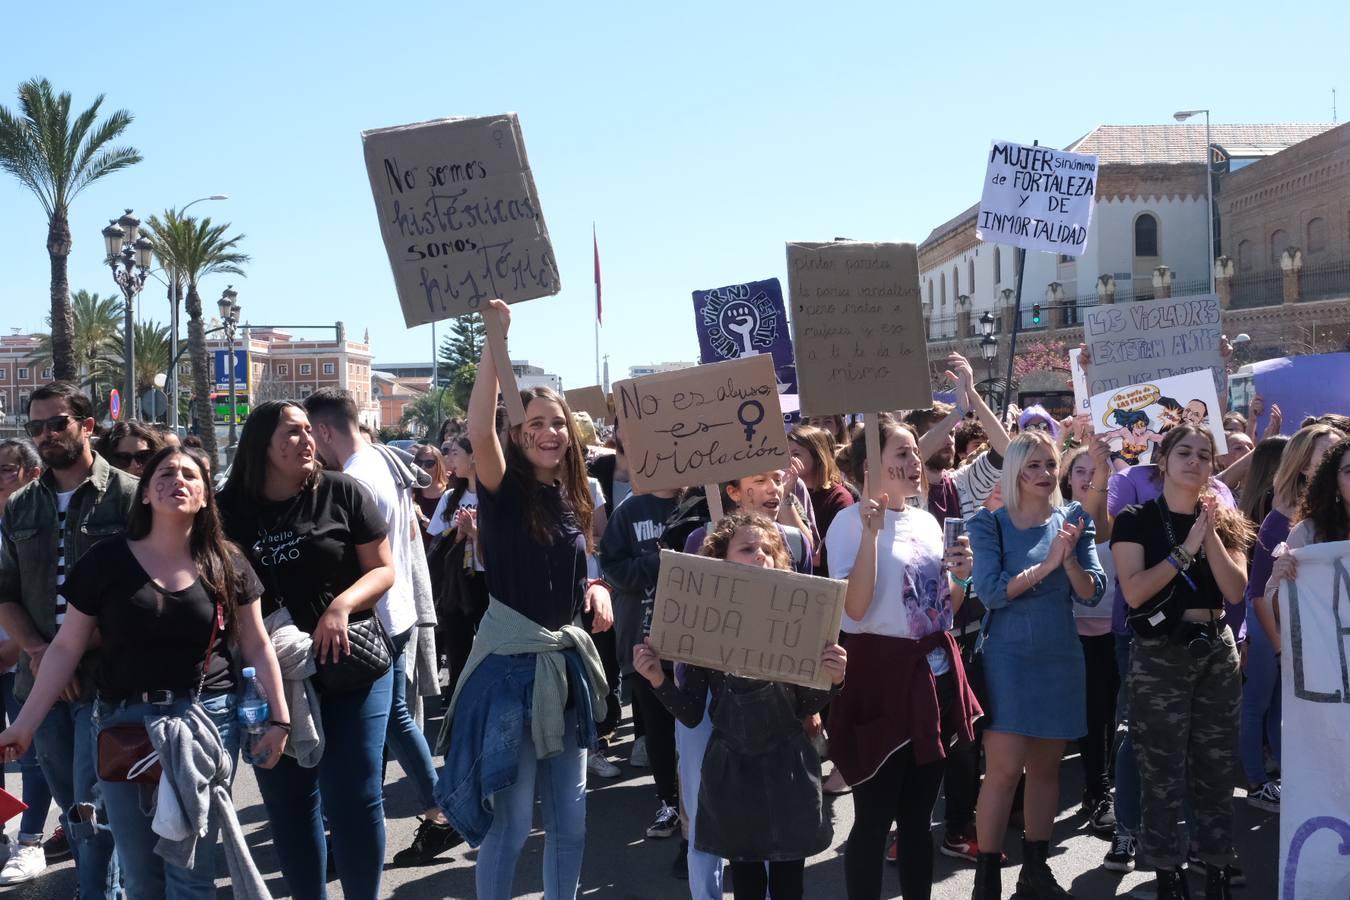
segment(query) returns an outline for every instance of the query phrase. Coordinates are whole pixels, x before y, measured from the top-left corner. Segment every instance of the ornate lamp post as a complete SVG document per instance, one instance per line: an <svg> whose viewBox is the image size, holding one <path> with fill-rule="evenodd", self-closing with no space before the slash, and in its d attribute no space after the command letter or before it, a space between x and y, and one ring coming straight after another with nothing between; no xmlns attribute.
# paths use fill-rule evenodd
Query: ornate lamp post
<svg viewBox="0 0 1350 900"><path fill-rule="evenodd" d="M222 326L226 337L228 352L227 358L228 384L230 403L228 442L226 450L227 463L232 462L233 456L237 443L237 405L235 371L235 340L236 328L240 320L240 305L236 302L237 294L230 285L224 290L218 304Z"/></svg>
<svg viewBox="0 0 1350 900"><path fill-rule="evenodd" d="M993 335L995 318L989 310L985 310L981 315L978 320L982 336L979 346L982 358L987 362L990 381L994 379L994 362L998 352L998 341Z"/></svg>
<svg viewBox="0 0 1350 900"><path fill-rule="evenodd" d="M107 263L111 269L114 280L124 296L124 363L123 406L127 420L137 418L134 334L134 313L136 297L142 289L151 269L153 245L147 238L139 234L140 220L133 215L131 209L126 209L124 215L110 223L102 232L107 251Z"/></svg>

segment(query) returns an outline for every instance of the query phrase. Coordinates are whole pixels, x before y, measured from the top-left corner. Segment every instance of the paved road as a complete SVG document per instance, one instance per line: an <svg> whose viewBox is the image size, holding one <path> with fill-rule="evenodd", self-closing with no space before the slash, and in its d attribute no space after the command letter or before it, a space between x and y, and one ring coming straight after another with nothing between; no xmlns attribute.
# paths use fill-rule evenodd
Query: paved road
<svg viewBox="0 0 1350 900"><path fill-rule="evenodd" d="M589 833L582 882L583 897L621 900L683 900L688 897L686 884L671 877L671 864L678 847L677 840L646 840L642 834L656 808L650 773L622 765L622 777L593 786L588 806ZM1065 804L1055 831L1057 850L1051 864L1062 882L1081 900L1115 897L1152 897L1152 875L1138 872L1122 877L1099 868L1108 843L1087 833L1076 807L1081 785L1076 758L1065 761L1062 794ZM404 900L474 897L473 852L462 845L431 866L415 869L386 869L382 897ZM1252 883L1237 895L1246 900L1275 900L1278 818L1253 809L1238 800L1238 851ZM235 797L249 845L276 898L288 897L264 822L264 812L251 771L244 770L236 784ZM831 802L836 839L829 850L811 860L806 871L808 898L843 898L842 846L852 822L852 800L843 796ZM387 857L410 844L415 825L416 801L395 762L389 768ZM67 861L51 869L36 883L0 890L0 900L69 900L75 889L73 866ZM937 855L933 900L968 900L973 885L972 866ZM533 834L519 866L515 888L518 897L541 898L542 833ZM1019 860L1014 840L1008 842L1013 866L1004 872L1005 896L1011 894ZM885 897L900 896L894 869L887 871ZM18 793L19 776L12 766L5 776L7 790ZM625 737L614 753L616 758L627 757L632 743ZM330 885L330 898L344 897L337 882ZM221 897L230 897L227 883L221 880ZM933 831L935 842L941 838L940 824Z"/></svg>

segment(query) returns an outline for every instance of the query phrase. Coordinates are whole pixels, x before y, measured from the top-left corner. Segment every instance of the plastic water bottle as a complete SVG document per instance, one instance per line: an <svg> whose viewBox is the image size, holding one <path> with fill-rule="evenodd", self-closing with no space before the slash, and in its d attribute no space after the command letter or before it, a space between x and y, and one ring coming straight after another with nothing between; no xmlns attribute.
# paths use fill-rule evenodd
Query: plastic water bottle
<svg viewBox="0 0 1350 900"><path fill-rule="evenodd" d="M270 714L269 705L264 691L256 676L256 668L246 666L241 673L245 681L243 698L237 707L237 717L243 732L242 748L244 759L251 764L256 763L253 753L253 747L257 740L267 731Z"/></svg>

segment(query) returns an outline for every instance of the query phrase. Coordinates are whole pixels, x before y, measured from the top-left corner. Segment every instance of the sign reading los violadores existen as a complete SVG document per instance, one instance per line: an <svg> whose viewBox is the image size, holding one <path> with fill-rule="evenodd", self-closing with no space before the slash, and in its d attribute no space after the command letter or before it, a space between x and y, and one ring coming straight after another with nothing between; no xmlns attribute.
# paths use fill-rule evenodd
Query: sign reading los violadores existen
<svg viewBox="0 0 1350 900"><path fill-rule="evenodd" d="M823 649L838 639L847 583L778 569L767 569L662 549L649 640L662 659L685 662L741 676L790 683L824 690L830 688L830 676L819 667Z"/></svg>
<svg viewBox="0 0 1350 900"><path fill-rule="evenodd" d="M560 291L559 274L529 165L517 116L513 113L481 118L451 118L362 132L365 161L381 229L407 327L477 312L495 297L510 303L552 295Z"/></svg>
<svg viewBox="0 0 1350 900"><path fill-rule="evenodd" d="M816 242L788 242L787 261L800 407L802 415L828 415L851 411L877 412L931 406L926 334L919 288L917 252L913 243Z"/></svg>
<svg viewBox="0 0 1350 900"><path fill-rule="evenodd" d="M1018 247L1030 251L1044 251L1073 256L1082 255L1086 244L1094 201L1098 171L1098 158L1094 155L1072 153L1041 146L1029 146L998 140L991 142L984 185L977 220L976 236L979 240Z"/></svg>
<svg viewBox="0 0 1350 900"><path fill-rule="evenodd" d="M641 493L722 482L783 468L790 464L772 358L764 354L617 382L614 386L613 398L634 491Z"/></svg>
<svg viewBox="0 0 1350 900"><path fill-rule="evenodd" d="M1209 294L1089 307L1082 310L1084 339L1090 351L1091 364L1087 372L1088 395L1196 371L1208 371L1214 382L1216 395L1225 396L1227 391L1226 367L1220 351L1222 314L1218 296Z"/></svg>

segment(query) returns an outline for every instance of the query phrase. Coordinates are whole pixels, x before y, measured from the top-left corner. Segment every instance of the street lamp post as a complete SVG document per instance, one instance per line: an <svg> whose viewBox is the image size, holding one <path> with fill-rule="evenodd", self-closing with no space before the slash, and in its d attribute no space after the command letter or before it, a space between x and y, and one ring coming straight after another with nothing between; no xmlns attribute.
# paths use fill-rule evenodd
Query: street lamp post
<svg viewBox="0 0 1350 900"><path fill-rule="evenodd" d="M168 299L171 307L170 326L170 357L176 360L178 356L179 310L178 298L175 292L177 279L175 276L167 285ZM179 382L176 364L166 374L168 382L166 392L170 399L168 406L168 426L176 433L178 425ZM227 194L214 194L209 196L196 199L185 205L179 213L184 214L191 206L201 202L230 199Z"/></svg>
<svg viewBox="0 0 1350 900"><path fill-rule="evenodd" d="M1215 292L1214 271L1214 236L1213 219L1214 215L1212 174L1213 168L1210 117L1210 109L1193 109L1174 112L1174 119L1178 122L1183 122L1196 115L1203 113L1205 117L1205 154L1207 200L1206 217L1208 258L1207 263L1209 290L1211 294Z"/></svg>
<svg viewBox="0 0 1350 900"><path fill-rule="evenodd" d="M981 315L978 320L982 336L979 346L982 358L987 362L990 380L994 380L994 363L998 350L998 341L993 335L995 316L987 309Z"/></svg>
<svg viewBox="0 0 1350 900"><path fill-rule="evenodd" d="M240 305L236 302L237 294L230 285L224 290L218 304L223 329L225 333L227 344L228 389L230 398L228 440L226 451L226 460L228 466L232 461L237 442L237 406L235 368L235 350L234 343L237 326L240 320Z"/></svg>
<svg viewBox="0 0 1350 900"><path fill-rule="evenodd" d="M124 295L124 361L123 406L128 420L137 418L137 405L135 375L134 321L135 299L142 289L151 268L153 246L145 236L139 234L140 220L133 215L131 209L126 209L124 215L110 223L102 232L107 250L107 263L111 269L114 280Z"/></svg>

